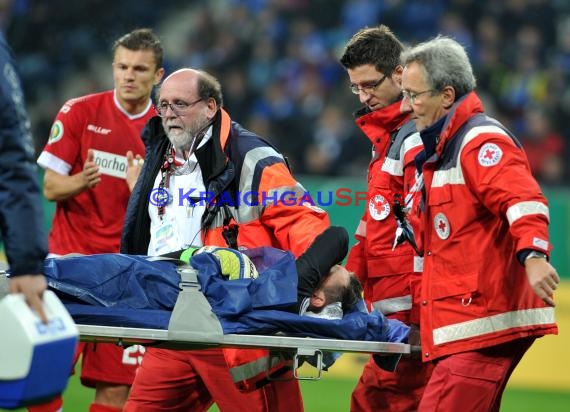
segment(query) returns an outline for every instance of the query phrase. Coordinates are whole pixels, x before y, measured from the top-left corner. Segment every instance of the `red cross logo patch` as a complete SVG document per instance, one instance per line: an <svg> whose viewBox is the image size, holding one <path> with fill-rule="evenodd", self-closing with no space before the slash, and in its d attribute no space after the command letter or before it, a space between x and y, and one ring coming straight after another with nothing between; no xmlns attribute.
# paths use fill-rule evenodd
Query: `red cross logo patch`
<svg viewBox="0 0 570 412"><path fill-rule="evenodd" d="M435 217L434 220L434 224L435 230L437 234L442 240L446 240L449 237L450 233L450 226L448 218L442 213L438 213Z"/></svg>
<svg viewBox="0 0 570 412"><path fill-rule="evenodd" d="M478 160L480 164L485 167L493 166L499 163L502 157L503 153L500 147L493 143L485 143L481 148L478 155Z"/></svg>
<svg viewBox="0 0 570 412"><path fill-rule="evenodd" d="M369 202L369 213L372 218L379 221L386 219L390 213L391 209L389 203L384 196L379 194L372 197Z"/></svg>

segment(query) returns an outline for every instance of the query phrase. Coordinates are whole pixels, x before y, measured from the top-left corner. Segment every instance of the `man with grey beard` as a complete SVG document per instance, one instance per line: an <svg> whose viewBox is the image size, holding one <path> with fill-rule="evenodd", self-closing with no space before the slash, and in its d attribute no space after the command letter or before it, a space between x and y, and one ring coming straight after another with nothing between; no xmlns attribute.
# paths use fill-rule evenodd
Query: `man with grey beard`
<svg viewBox="0 0 570 412"><path fill-rule="evenodd" d="M174 72L164 80L160 90L157 108L159 116L150 120L143 135L147 143L146 158L139 178L130 199L122 237L121 252L129 254L160 255L180 250L210 246L230 247L235 249L270 246L290 251L298 258L329 225L328 214L312 205L300 202L293 204L283 199L285 193L301 199L306 191L293 177L283 156L268 142L234 122L223 108L222 90L219 81L204 71L185 68ZM217 348L197 351L176 351L148 347L124 411L164 411L181 410L206 411L215 402L221 411L241 411L246 405L249 411L303 411L303 406L297 381L281 379L249 392L241 392L234 386L222 349ZM248 375L257 379L266 369L266 364L253 356L242 365L250 371L260 366L259 372ZM259 384L252 379L251 388ZM241 354L254 352L241 350ZM288 372L280 378L290 377Z"/></svg>

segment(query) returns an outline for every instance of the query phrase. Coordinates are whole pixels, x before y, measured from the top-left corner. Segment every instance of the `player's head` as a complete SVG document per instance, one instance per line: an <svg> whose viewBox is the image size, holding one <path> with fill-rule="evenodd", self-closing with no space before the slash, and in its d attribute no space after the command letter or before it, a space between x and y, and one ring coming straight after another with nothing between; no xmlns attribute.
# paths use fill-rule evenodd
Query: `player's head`
<svg viewBox="0 0 570 412"><path fill-rule="evenodd" d="M112 47L113 57L116 54L117 50L121 47L131 51L149 51L154 55L155 69L163 68L163 59L164 53L162 45L159 39L151 29L145 28L139 28L141 29L136 29L124 35L115 41Z"/></svg>
<svg viewBox="0 0 570 412"><path fill-rule="evenodd" d="M153 87L159 83L164 73L163 65L163 50L160 41L150 29L137 29L119 38L113 45L113 75L116 97L123 108L132 114L138 113L147 106L152 93Z"/></svg>
<svg viewBox="0 0 570 412"><path fill-rule="evenodd" d="M351 90L358 95L361 102L367 105L370 110L376 110L384 107L398 100L400 96L400 88L402 68L399 60L404 47L387 26L381 25L371 28L366 27L360 30L349 40L339 61L348 72Z"/></svg>
<svg viewBox="0 0 570 412"><path fill-rule="evenodd" d="M336 302L341 302L343 313L350 312L362 297L362 287L359 281L353 273L346 270L343 266L335 265L331 269L328 275L324 277L314 291L311 297L309 309L313 312L318 313L326 306Z"/></svg>

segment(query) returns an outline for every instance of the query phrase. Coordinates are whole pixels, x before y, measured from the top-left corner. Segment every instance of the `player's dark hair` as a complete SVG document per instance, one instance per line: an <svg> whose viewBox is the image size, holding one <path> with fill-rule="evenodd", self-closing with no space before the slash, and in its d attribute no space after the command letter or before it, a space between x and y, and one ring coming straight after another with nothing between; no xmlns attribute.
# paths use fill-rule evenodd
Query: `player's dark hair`
<svg viewBox="0 0 570 412"><path fill-rule="evenodd" d="M347 313L351 311L360 300L362 297L363 288L360 282L354 273L350 273L348 285L338 285L324 287L323 291L326 297L326 301L330 303L335 302L341 302L343 313Z"/></svg>
<svg viewBox="0 0 570 412"><path fill-rule="evenodd" d="M361 284L359 280L354 273L351 273L349 279L349 285L344 289L341 301L343 313L347 313L351 311L362 298L363 289Z"/></svg>
<svg viewBox="0 0 570 412"><path fill-rule="evenodd" d="M159 39L150 28L138 28L124 35L114 42L112 49L113 56L119 46L121 46L131 51L148 50L153 52L156 64L156 69L163 67L163 56L164 54L162 45Z"/></svg>

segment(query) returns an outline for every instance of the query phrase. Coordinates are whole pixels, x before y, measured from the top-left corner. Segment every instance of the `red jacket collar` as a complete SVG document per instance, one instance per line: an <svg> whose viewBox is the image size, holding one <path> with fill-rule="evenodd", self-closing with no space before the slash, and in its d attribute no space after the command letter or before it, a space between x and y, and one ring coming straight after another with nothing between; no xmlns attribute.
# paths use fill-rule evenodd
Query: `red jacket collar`
<svg viewBox="0 0 570 412"><path fill-rule="evenodd" d="M482 102L474 91L472 91L455 102L447 116L438 144L435 151L441 156L443 149L447 143L467 121L477 113L482 113L484 109Z"/></svg>
<svg viewBox="0 0 570 412"><path fill-rule="evenodd" d="M361 110L355 114L357 124L372 143L378 153L383 153L389 142L391 133L397 129L409 119L411 113L401 113L401 101L399 100L396 102L379 110L371 111Z"/></svg>

